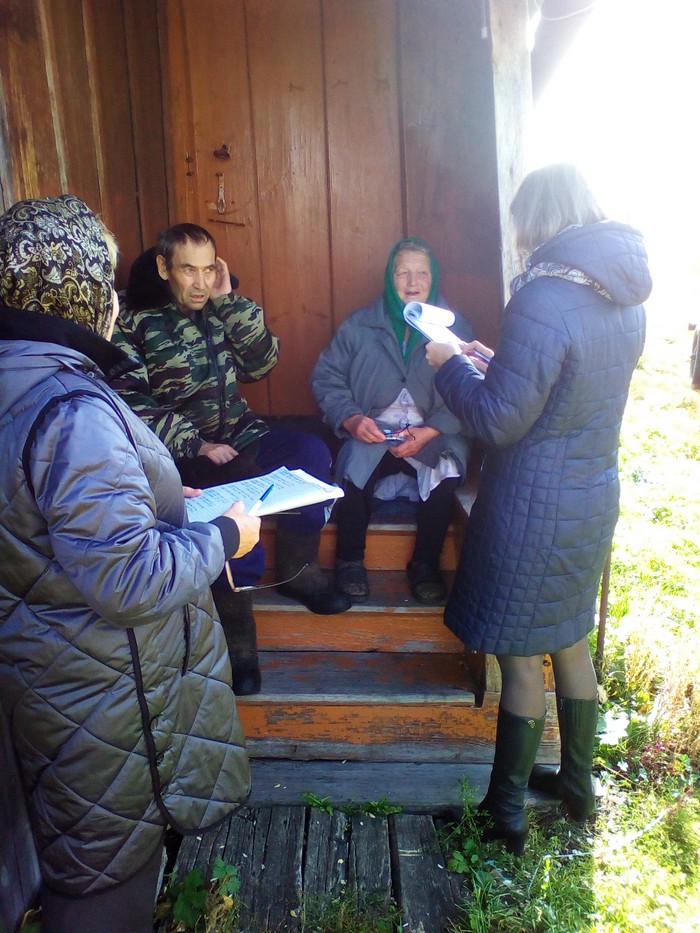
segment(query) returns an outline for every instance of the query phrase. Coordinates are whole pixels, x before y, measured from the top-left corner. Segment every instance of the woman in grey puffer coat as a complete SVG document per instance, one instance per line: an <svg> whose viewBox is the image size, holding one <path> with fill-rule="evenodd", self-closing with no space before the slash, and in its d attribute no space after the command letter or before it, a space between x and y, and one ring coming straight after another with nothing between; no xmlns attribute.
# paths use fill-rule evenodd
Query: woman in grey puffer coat
<svg viewBox="0 0 700 933"><path fill-rule="evenodd" d="M428 346L428 360L438 371L435 384L450 408L487 447L477 498L470 519L452 593L445 611L445 624L471 648L497 655L503 680L494 763L488 795L478 809L493 820L490 832L516 852L522 851L528 829L523 800L543 728L545 704L541 654L552 655L563 754L559 771L534 770L530 783L560 798L571 817L585 820L595 808L590 774L597 717L597 686L588 644L601 572L610 547L618 514L619 489L617 458L620 428L631 377L643 348L645 322L643 305L652 287L642 236L628 225L607 221L575 167L555 164L531 173L523 182L512 204L518 246L528 257L525 272L514 280L497 350L490 364L471 363L467 344L464 354L437 343Z"/></svg>
<svg viewBox="0 0 700 933"><path fill-rule="evenodd" d="M0 615L0 705L8 719L26 793L42 876L42 930L47 931L150 931L165 827L185 833L209 827L227 817L250 791L249 768L236 707L225 640L215 615L209 587L221 572L226 558L249 551L259 535L259 520L243 514L240 503L211 523L186 523L182 482L167 450L107 385L104 377L128 359L108 342L118 306L113 288L116 249L110 235L80 199L68 196L21 202L0 217Z"/></svg>

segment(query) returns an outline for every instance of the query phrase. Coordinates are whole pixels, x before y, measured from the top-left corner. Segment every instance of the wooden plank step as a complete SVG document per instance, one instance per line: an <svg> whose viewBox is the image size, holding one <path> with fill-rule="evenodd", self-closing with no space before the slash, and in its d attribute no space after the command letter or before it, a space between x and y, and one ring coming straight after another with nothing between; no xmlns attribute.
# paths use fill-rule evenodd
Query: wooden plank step
<svg viewBox="0 0 700 933"><path fill-rule="evenodd" d="M254 807L303 805L305 794L312 794L320 800L326 800L336 808L381 800L414 813L437 813L447 808L459 807L462 802L462 784L466 781L472 800L481 800L487 791L493 750L485 750L484 762L459 762L309 761L263 758L251 758L252 790L246 805ZM530 794L530 803L539 796Z"/></svg>
<svg viewBox="0 0 700 933"><path fill-rule="evenodd" d="M470 673L463 656L452 654L406 654L379 652L264 652L260 653L263 685L261 694L238 698L239 710L251 754L263 757L369 760L481 760L495 739L498 697L492 696L478 708ZM544 745L556 740L556 730L549 729Z"/></svg>
<svg viewBox="0 0 700 933"><path fill-rule="evenodd" d="M415 537L415 524L372 523L368 531L366 542L365 564L368 569L404 570L412 556ZM336 526L331 522L322 531L319 553L319 561L323 567L331 568L335 567L336 535ZM453 526L449 527L441 555L441 566L447 570L454 570L457 565L461 533ZM266 518L263 523L261 537L266 550L266 571L273 572L275 568L275 550L274 543L275 523L274 519Z"/></svg>
<svg viewBox="0 0 700 933"><path fill-rule="evenodd" d="M277 701L326 703L372 703L379 706L451 702L474 705L475 699L469 670L462 655L451 653L389 653L385 652L261 651L259 655L263 682L263 692L251 697L240 697L240 703L262 704Z"/></svg>
<svg viewBox="0 0 700 933"><path fill-rule="evenodd" d="M341 616L321 616L305 613L256 611L258 646L263 650L305 651L309 650L429 653L435 652L465 655L464 645L433 614L417 615L378 610L371 612L353 610Z"/></svg>

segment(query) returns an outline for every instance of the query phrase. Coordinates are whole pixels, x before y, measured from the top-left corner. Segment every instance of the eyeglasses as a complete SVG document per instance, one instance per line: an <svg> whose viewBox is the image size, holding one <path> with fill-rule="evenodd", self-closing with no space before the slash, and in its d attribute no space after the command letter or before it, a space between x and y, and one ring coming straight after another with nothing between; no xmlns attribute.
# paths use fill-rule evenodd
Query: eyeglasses
<svg viewBox="0 0 700 933"><path fill-rule="evenodd" d="M410 431L411 426L409 421L406 419L403 424L400 422L398 427L394 429L384 429L383 432L385 435L387 441L400 441L405 440L405 438L398 436L406 432L411 440L416 440L415 435Z"/></svg>
<svg viewBox="0 0 700 933"><path fill-rule="evenodd" d="M236 593L253 591L280 586L291 582L303 572L309 564L305 563L295 574L286 580L267 584L239 586L235 584L229 562L226 560L225 567L226 576L232 591Z"/></svg>

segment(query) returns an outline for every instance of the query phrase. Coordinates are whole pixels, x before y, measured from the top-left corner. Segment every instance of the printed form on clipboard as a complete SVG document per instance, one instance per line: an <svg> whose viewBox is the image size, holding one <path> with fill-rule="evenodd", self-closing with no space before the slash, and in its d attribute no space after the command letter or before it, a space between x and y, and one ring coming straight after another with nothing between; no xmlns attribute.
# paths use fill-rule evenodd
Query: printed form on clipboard
<svg viewBox="0 0 700 933"><path fill-rule="evenodd" d="M406 322L425 336L428 340L459 345L461 339L449 329L455 322L455 317L452 311L418 301L413 301L406 304L403 313Z"/></svg>
<svg viewBox="0 0 700 933"><path fill-rule="evenodd" d="M204 489L199 497L185 499L189 522L200 521L207 522L223 514L236 500L241 500L250 514L263 516L296 509L305 506L337 499L345 495L340 487L325 483L300 469L290 470L283 466L268 474Z"/></svg>

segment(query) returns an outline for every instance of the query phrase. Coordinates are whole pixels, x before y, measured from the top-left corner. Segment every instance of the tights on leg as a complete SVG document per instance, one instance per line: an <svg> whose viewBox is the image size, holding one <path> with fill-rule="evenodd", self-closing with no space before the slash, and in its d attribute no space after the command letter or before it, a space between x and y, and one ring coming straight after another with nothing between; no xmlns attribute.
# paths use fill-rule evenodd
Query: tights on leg
<svg viewBox="0 0 700 933"><path fill-rule="evenodd" d="M538 719L545 715L545 694L541 654L531 657L497 656L502 677L501 706L510 713L521 717Z"/></svg>
<svg viewBox="0 0 700 933"><path fill-rule="evenodd" d="M336 559L343 561L364 561L366 535L371 515L375 485L380 479L391 474L402 473L415 476L415 470L405 461L395 458L387 451L361 490L347 479L342 483L346 495L337 502L334 513L337 525Z"/></svg>
<svg viewBox="0 0 700 933"><path fill-rule="evenodd" d="M386 453L362 490L346 479L344 486L345 496L336 503L335 512L337 535L336 558L343 561L363 561L367 529L369 524L376 484L382 478L391 474L402 473L415 477L417 471L409 464ZM446 533L453 514L454 494L460 482L459 477L444 479L430 494L426 501L420 500L417 505L417 525L415 546L412 559L437 568Z"/></svg>
<svg viewBox="0 0 700 933"><path fill-rule="evenodd" d="M597 697L598 693L597 682L593 666L587 636L571 646L551 654L557 694L568 699L576 699L589 700Z"/></svg>
<svg viewBox="0 0 700 933"><path fill-rule="evenodd" d="M459 477L445 479L432 490L427 500L419 500L417 507L417 525L415 546L412 560L424 563L433 568L439 568L441 551L453 513L454 503L454 494L460 482Z"/></svg>

